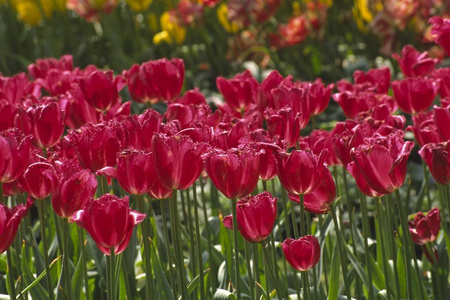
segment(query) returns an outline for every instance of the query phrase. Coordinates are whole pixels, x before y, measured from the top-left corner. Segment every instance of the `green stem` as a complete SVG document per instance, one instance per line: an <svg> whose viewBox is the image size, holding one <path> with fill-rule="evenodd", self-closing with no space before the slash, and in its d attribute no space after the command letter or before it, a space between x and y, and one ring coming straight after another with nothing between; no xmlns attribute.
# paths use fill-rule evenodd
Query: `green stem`
<svg viewBox="0 0 450 300"><path fill-rule="evenodd" d="M146 278L147 288L145 289L145 293L146 297L150 297L153 290L153 286L151 262L151 247L149 239L150 237L149 227L150 223L150 217L145 210L145 200L143 195L136 195L137 204L139 212L144 213L147 215L141 225L142 235L144 250L144 262L145 266Z"/></svg>
<svg viewBox="0 0 450 300"><path fill-rule="evenodd" d="M239 260L239 256L238 235L237 218L236 207L237 203L236 199L231 199L232 203L232 207L233 229L234 243L235 267L235 275L235 283L237 298L239 300L241 300L240 281Z"/></svg>
<svg viewBox="0 0 450 300"><path fill-rule="evenodd" d="M254 280L259 283L260 283L259 263L259 253L258 246L256 243L252 243L251 245L253 254L253 268ZM255 297L256 300L259 296L259 293L257 288L256 290ZM251 286L254 286L254 282L251 282Z"/></svg>
<svg viewBox="0 0 450 300"><path fill-rule="evenodd" d="M384 240L385 242L385 240L381 234L381 238L380 241L378 241L381 245L382 254L383 260L383 268L385 275L385 281L387 297L389 300L391 297L392 293L389 280L389 275L388 277L389 271L388 269L389 265L389 261L387 257ZM382 220L382 213L380 205L380 198L375 198L377 214L379 231L380 233L384 232L383 227L384 220Z"/></svg>
<svg viewBox="0 0 450 300"><path fill-rule="evenodd" d="M424 174L425 186L425 192L428 202L428 206L431 206L431 201L429 185L429 172L428 172L426 163L423 160L422 162L423 170ZM419 209L420 211L420 206Z"/></svg>
<svg viewBox="0 0 450 300"><path fill-rule="evenodd" d="M172 198L170 203L171 207L171 214L173 218L173 224L172 222L173 227L175 252L176 255L178 274L182 299L184 300L188 299L188 295L185 280L185 271L183 255L181 241L181 235L179 229L181 225L178 214L177 207L177 190L173 189Z"/></svg>
<svg viewBox="0 0 450 300"><path fill-rule="evenodd" d="M346 290L347 298L351 297L350 291L350 287L347 276L348 276L347 267L347 256L343 245L344 239L341 232L339 228L339 223L333 206L330 206L330 210L333 220L335 228L338 247L339 253L341 257L341 265L342 269L345 288Z"/></svg>
<svg viewBox="0 0 450 300"><path fill-rule="evenodd" d="M48 246L46 234L45 217L45 201L46 200L42 199L41 200L37 200L38 212L39 217L39 221L41 225L41 238L43 243L44 257L44 262L45 266L47 283L47 287L49 298L50 300L54 300L54 294L53 290L52 281L49 265L48 250Z"/></svg>
<svg viewBox="0 0 450 300"><path fill-rule="evenodd" d="M305 234L305 227L306 219L304 207L304 194L300 194L299 196L300 208L300 235L302 238ZM309 275L307 271L301 273L303 290L303 299L309 299L310 292L309 291L309 285L307 285Z"/></svg>
<svg viewBox="0 0 450 300"><path fill-rule="evenodd" d="M276 291L279 298L280 299L284 299L283 294L279 286L277 278L274 272L274 270L271 264L271 263L266 245L263 246L261 243L263 250L264 257L268 266L269 272L273 282L275 286Z"/></svg>
<svg viewBox="0 0 450 300"><path fill-rule="evenodd" d="M369 283L372 283L372 269L370 268L369 259L370 252L368 244L368 239L370 234L370 230L368 218L368 213L366 201L366 196L359 192L360 194L362 214L364 240L364 244L365 258L367 269L367 274ZM369 292L368 297L369 300L373 299L374 295L373 288L373 284L370 284L368 288L369 288Z"/></svg>
<svg viewBox="0 0 450 300"><path fill-rule="evenodd" d="M174 272L173 265L172 255L170 250L170 246L171 244L169 240L168 229L167 225L166 208L165 203L166 199L162 199L161 202L161 209L163 221L164 239L167 246L166 251L167 249L167 253L169 268L169 273L171 286L174 288L175 286L175 281L173 275Z"/></svg>
<svg viewBox="0 0 450 300"><path fill-rule="evenodd" d="M65 286L69 300L73 299L73 293L71 281L70 267L69 254L69 241L70 237L69 230L69 225L67 222L67 220L63 220L63 237L64 241L63 252L63 266L65 278L65 282L66 286Z"/></svg>
<svg viewBox="0 0 450 300"><path fill-rule="evenodd" d="M196 183L195 181L192 187L193 191L194 211L195 224L195 228L197 247L197 252L198 258L197 258L200 280L200 299L204 299L204 279L202 255L201 243L200 226L198 208L198 203L196 187Z"/></svg>
<svg viewBox="0 0 450 300"><path fill-rule="evenodd" d="M190 195L189 189L185 189L186 194L187 206L186 208L187 210L188 230L189 238L191 242L191 247L189 247L190 255L190 261L189 265L191 266L192 270L192 274L197 274L197 268L198 264L197 265L196 246L194 236L194 234L195 230L193 225L192 208L191 196ZM199 270L198 273L202 275L202 270Z"/></svg>
<svg viewBox="0 0 450 300"><path fill-rule="evenodd" d="M78 231L78 235L81 254L81 258L83 263L83 270L84 282L85 294L86 300L90 300L89 285L88 281L87 264L86 254L85 247L84 233L81 227L77 226L76 226Z"/></svg>
<svg viewBox="0 0 450 300"><path fill-rule="evenodd" d="M253 271L251 267L250 251L250 243L244 240L245 254L248 273L248 279L249 283L250 295L251 299L255 299L254 288L254 286L253 281L254 283L253 275Z"/></svg>
<svg viewBox="0 0 450 300"><path fill-rule="evenodd" d="M397 245L394 235L395 230L393 227L392 219L394 206L392 201L388 201L387 204L386 208L387 212L388 228L388 232L389 242L391 247L392 257L393 262L397 262L397 254L396 243ZM396 287L396 291L397 297L400 297L401 293L400 292L400 285L398 271L398 267L396 263L393 263L394 277Z"/></svg>
<svg viewBox="0 0 450 300"><path fill-rule="evenodd" d="M15 278L14 274L12 261L11 256L10 250L8 247L7 252L7 261L9 273L9 283L10 287L11 299L15 300L16 298L15 281L14 277Z"/></svg>

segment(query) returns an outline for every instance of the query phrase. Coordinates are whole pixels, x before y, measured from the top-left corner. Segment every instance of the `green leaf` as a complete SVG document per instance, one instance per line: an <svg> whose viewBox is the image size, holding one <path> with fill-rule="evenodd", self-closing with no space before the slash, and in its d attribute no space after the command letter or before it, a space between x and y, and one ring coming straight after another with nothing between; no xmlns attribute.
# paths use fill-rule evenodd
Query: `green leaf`
<svg viewBox="0 0 450 300"><path fill-rule="evenodd" d="M337 299L338 297L339 290L340 286L339 282L340 282L339 278L340 262L340 257L338 247L336 246L333 251L331 266L331 273L329 282L330 282L328 294L328 299L331 300Z"/></svg>
<svg viewBox="0 0 450 300"><path fill-rule="evenodd" d="M156 279L158 286L162 291L165 295L165 299L175 299L174 295L165 275L160 262L156 254L155 248L151 246L151 255Z"/></svg>
<svg viewBox="0 0 450 300"><path fill-rule="evenodd" d="M213 300L231 299L235 300L237 299L235 295L232 293L226 290L222 289L217 289L213 297Z"/></svg>
<svg viewBox="0 0 450 300"><path fill-rule="evenodd" d="M372 283L368 281L365 271L361 265L358 260L354 255L349 249L347 245L346 244L344 245L351 263L354 267L357 273L367 289L369 289L369 285L373 284Z"/></svg>

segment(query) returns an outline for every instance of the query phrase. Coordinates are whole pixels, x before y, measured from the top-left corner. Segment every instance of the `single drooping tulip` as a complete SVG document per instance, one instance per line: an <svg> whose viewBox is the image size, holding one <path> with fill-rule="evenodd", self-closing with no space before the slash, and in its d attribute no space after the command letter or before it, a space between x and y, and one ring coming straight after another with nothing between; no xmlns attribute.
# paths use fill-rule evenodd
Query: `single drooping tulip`
<svg viewBox="0 0 450 300"><path fill-rule="evenodd" d="M438 16L433 16L435 17L430 18L429 22L432 24L431 33L434 37L434 41L443 48L446 52L449 57L450 55L450 19L444 19Z"/></svg>
<svg viewBox="0 0 450 300"><path fill-rule="evenodd" d="M74 222L88 232L99 248L105 255L110 255L110 250L112 247L116 255L124 251L128 245L132 234L133 228L144 220L146 215L132 210L129 206L129 200L128 196L121 198L111 194L106 194L95 200L91 198L86 206L82 209L77 211L69 218L69 222Z"/></svg>
<svg viewBox="0 0 450 300"><path fill-rule="evenodd" d="M19 181L24 190L28 193L29 196L35 199L43 199L47 197L56 190L55 189L59 186L59 181L54 167L50 164L42 162L37 162L30 165L25 171Z"/></svg>
<svg viewBox="0 0 450 300"><path fill-rule="evenodd" d="M323 179L317 188L316 188L311 192L304 195L304 200L303 204L305 210L314 214L324 214L328 212L332 203L333 203L336 198L336 187L330 171L323 165L324 170L323 173ZM290 194L289 197L290 200L295 202L300 203L299 195Z"/></svg>
<svg viewBox="0 0 450 300"><path fill-rule="evenodd" d="M435 207L436 208L431 209L425 216L422 212L418 212L415 216L413 221L409 221L409 229L413 242L419 245L423 245L435 241L439 232L440 228L440 213L439 209Z"/></svg>
<svg viewBox="0 0 450 300"><path fill-rule="evenodd" d="M79 85L86 101L98 111L102 112L107 111L119 101L119 96L118 92L123 88L125 84L124 79L120 76L113 77L113 71L111 70L105 72L97 70L89 74L79 80Z"/></svg>
<svg viewBox="0 0 450 300"><path fill-rule="evenodd" d="M354 79L355 85L365 84L369 84L371 86L375 87L374 91L378 94L385 94L389 91L391 76L389 68L384 67L377 69L371 69L365 72L358 70L353 73L353 77Z"/></svg>
<svg viewBox="0 0 450 300"><path fill-rule="evenodd" d="M221 149L212 149L203 155L203 162L205 170L212 181L219 191L223 193L227 198L232 199L244 197L250 194L256 186L259 178L259 164L260 160L259 153L248 146L244 146L238 149L233 148L226 151Z"/></svg>
<svg viewBox="0 0 450 300"><path fill-rule="evenodd" d="M419 150L419 154L428 166L433 177L437 182L443 185L446 185L450 183L450 141L440 143L430 143L425 145Z"/></svg>
<svg viewBox="0 0 450 300"><path fill-rule="evenodd" d="M30 139L32 138L23 136L17 129L11 129L6 131L0 132L0 183L5 183L13 181L20 177L26 169L31 144Z"/></svg>
<svg viewBox="0 0 450 300"><path fill-rule="evenodd" d="M50 148L58 142L62 135L65 128L64 124L65 122L63 113L59 105L55 102L51 102L51 103L29 108L27 112L30 121L31 129L31 133L33 136L33 144L40 148Z"/></svg>
<svg viewBox="0 0 450 300"><path fill-rule="evenodd" d="M117 161L117 169L110 167L106 167L98 171L98 174L116 178L123 189L128 193L135 195L141 195L147 193L150 188L157 179L154 164L154 159L151 152L131 149L127 149L118 154Z"/></svg>
<svg viewBox="0 0 450 300"><path fill-rule="evenodd" d="M6 251L10 246L14 240L19 226L22 219L26 214L28 209L24 204L20 204L10 209L0 202L0 254Z"/></svg>
<svg viewBox="0 0 450 300"><path fill-rule="evenodd" d="M374 190L369 186L367 182L357 165L356 162L352 161L346 166L348 172L352 175L355 180L358 187L362 193L370 197L380 197L384 195Z"/></svg>
<svg viewBox="0 0 450 300"><path fill-rule="evenodd" d="M320 258L320 245L316 237L309 235L300 238L296 240L289 238L284 241L281 245L286 259L291 266L295 269L299 271L307 271L314 267L318 262Z"/></svg>
<svg viewBox="0 0 450 300"><path fill-rule="evenodd" d="M439 83L433 80L419 77L420 78L406 78L408 79L394 81L392 84L394 95L396 101L401 110L409 114L414 114L425 111L430 107L437 94L439 87Z"/></svg>
<svg viewBox="0 0 450 300"><path fill-rule="evenodd" d="M71 163L66 161L61 164L62 171L59 175L60 183L59 187L55 191L52 196L52 205L56 214L63 218L69 218L77 211L83 208L88 203L90 198L94 196L97 188L97 181L95 175L86 169L76 168L78 167L72 168Z"/></svg>
<svg viewBox="0 0 450 300"><path fill-rule="evenodd" d="M84 167L89 169L94 173L99 169L108 166L115 166L117 154L120 148L120 144L111 127L104 124L98 124L94 125L89 122L86 126L82 127L80 131L77 132L73 131L70 135L72 144L75 146L80 162Z"/></svg>
<svg viewBox="0 0 450 300"><path fill-rule="evenodd" d="M370 138L366 138L363 144L351 149L350 153L368 184L372 189L381 194L390 194L403 185L406 174L407 161L414 144L412 141L403 141L403 132L399 131L386 137L376 136Z"/></svg>
<svg viewBox="0 0 450 300"><path fill-rule="evenodd" d="M295 150L290 153L279 151L275 156L277 160L277 173L281 183L288 192L295 195L306 194L311 192L317 188L321 182L324 174L324 170L323 166L326 155L326 150L322 151L319 156L314 155L311 151L305 150Z"/></svg>
<svg viewBox="0 0 450 300"><path fill-rule="evenodd" d="M405 45L402 50L402 57L397 54L394 54L391 56L397 60L402 71L404 75L408 77L425 76L430 74L433 70L439 59L435 59L428 57L428 52L421 53L415 49L412 45Z"/></svg>
<svg viewBox="0 0 450 300"><path fill-rule="evenodd" d="M237 74L236 76L230 79L226 79L222 77L218 77L216 80L217 87L220 92L223 96L226 103L234 110L238 112L245 111L249 108L250 104L256 103L256 100L258 83L255 78L251 75L250 71L246 70L245 72Z"/></svg>
<svg viewBox="0 0 450 300"><path fill-rule="evenodd" d="M157 133L153 136L152 143L153 157L155 165L156 173L160 181L166 188L171 189L184 190L191 186L198 178L203 168L201 157L205 150L205 145L201 143L197 143L193 141L188 136L180 134L169 136Z"/></svg>
<svg viewBox="0 0 450 300"><path fill-rule="evenodd" d="M248 241L254 243L262 242L269 236L273 229L275 223L277 212L276 203L277 205L277 198L272 196L271 194L266 191L254 196L250 195L237 201L236 208L237 227L242 236ZM224 226L230 229L234 228L232 222L232 215L224 217L223 222Z"/></svg>
<svg viewBox="0 0 450 300"><path fill-rule="evenodd" d="M183 60L175 58L170 60L165 58L157 60L149 61L142 64L140 72L140 77L143 82L150 83L153 88L155 93L160 100L170 101L176 99L181 92L183 85L185 69Z"/></svg>

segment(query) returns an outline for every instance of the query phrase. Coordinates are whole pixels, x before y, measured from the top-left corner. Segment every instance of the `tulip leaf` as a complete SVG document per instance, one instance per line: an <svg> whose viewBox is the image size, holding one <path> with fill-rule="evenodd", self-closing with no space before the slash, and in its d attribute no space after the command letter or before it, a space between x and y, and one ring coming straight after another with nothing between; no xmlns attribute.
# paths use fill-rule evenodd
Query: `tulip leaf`
<svg viewBox="0 0 450 300"><path fill-rule="evenodd" d="M339 282L340 282L339 278L340 262L340 257L338 247L334 247L332 258L331 267L331 273L329 282L330 282L328 293L328 299L332 300L338 298L338 295L340 286Z"/></svg>
<svg viewBox="0 0 450 300"><path fill-rule="evenodd" d="M372 277L373 283L377 288L377 289L381 290L386 288L385 281L385 276L378 266L377 266L373 257L371 253L369 253L369 255L368 270L372 272ZM387 273L386 276L388 276Z"/></svg>
<svg viewBox="0 0 450 300"><path fill-rule="evenodd" d="M158 286L162 291L165 295L164 299L175 299L174 295L173 294L172 289L169 284L162 268L161 263L156 254L155 248L151 246L151 257L153 264L152 263L155 272L155 276Z"/></svg>
<svg viewBox="0 0 450 300"><path fill-rule="evenodd" d="M351 262L360 278L368 290L372 282L369 282L367 277L365 271L358 260L350 250L347 245L346 244L344 245L347 252L347 254Z"/></svg>
<svg viewBox="0 0 450 300"><path fill-rule="evenodd" d="M217 289L213 297L213 300L219 300L232 299L236 300L237 299L235 295L232 293L226 290L222 289Z"/></svg>
<svg viewBox="0 0 450 300"><path fill-rule="evenodd" d="M200 282L200 275L198 275L188 284L187 288L189 296L198 286ZM203 271L203 276L205 276L210 270L209 268Z"/></svg>

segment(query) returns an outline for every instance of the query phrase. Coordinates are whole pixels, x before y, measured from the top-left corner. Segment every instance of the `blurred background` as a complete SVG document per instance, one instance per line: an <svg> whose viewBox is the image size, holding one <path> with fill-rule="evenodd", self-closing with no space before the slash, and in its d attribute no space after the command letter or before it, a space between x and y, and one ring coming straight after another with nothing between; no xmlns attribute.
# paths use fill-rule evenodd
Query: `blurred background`
<svg viewBox="0 0 450 300"><path fill-rule="evenodd" d="M313 80L319 77L325 82L333 82L351 75L355 69L367 70L374 67L387 66L391 68L398 68L397 64L392 62L391 54L399 53L404 45L411 44L420 51L428 50L431 57L444 58L444 52L432 42L428 20L432 15L449 16L450 0L304 0L300 1L264 0L164 0L0 0L0 71L5 77L25 70L36 58L59 57L65 54L73 54L75 66L84 67L92 63L101 68L111 68L118 74L133 64L164 57L178 57L184 59L186 66L185 89L196 86L203 90L215 89L215 77L220 76L230 76L247 68L259 79L263 78L267 70L276 69L284 76L291 75L300 80Z"/></svg>

